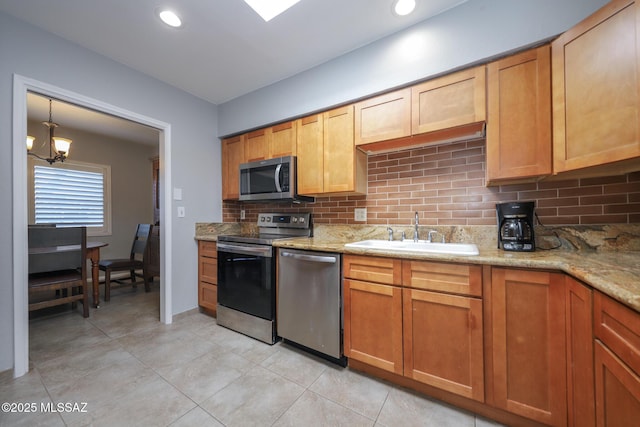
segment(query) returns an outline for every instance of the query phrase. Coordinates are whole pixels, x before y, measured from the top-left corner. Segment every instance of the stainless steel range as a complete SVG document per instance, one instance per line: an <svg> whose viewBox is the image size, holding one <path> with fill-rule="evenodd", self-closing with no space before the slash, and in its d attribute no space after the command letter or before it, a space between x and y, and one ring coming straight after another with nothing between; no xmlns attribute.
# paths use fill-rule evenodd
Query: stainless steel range
<svg viewBox="0 0 640 427"><path fill-rule="evenodd" d="M240 235L226 235L218 236L218 287L217 324L226 327L270 344L275 343L277 338L275 321L276 293L276 265L272 242L277 239L296 237L308 237L312 235L312 219L310 213L283 214L279 213L260 213L257 220L258 234Z"/></svg>

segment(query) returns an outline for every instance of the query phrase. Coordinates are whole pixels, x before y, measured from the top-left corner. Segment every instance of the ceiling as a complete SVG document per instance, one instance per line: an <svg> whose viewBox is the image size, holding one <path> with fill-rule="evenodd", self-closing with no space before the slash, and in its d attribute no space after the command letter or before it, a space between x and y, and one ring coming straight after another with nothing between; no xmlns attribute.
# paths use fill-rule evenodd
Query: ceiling
<svg viewBox="0 0 640 427"><path fill-rule="evenodd" d="M0 0L0 10L192 94L214 104L220 104L299 73L457 6L468 0L417 0L416 10L410 15L402 17L392 13L393 0L303 0L269 22L265 22L242 0L124 0L93 1L79 0ZM129 122L66 104L54 102L54 120L62 125L115 136L120 138L149 143L158 143L157 131ZM29 118L40 121L48 119L48 100L30 96L28 103ZM168 7L179 14L184 24L181 29L173 29L163 24L155 14L161 7Z"/></svg>
<svg viewBox="0 0 640 427"><path fill-rule="evenodd" d="M52 120L60 126L56 131L56 135L64 137L65 128L72 128L137 143L149 145L159 145L159 130L141 124L60 101L52 100ZM27 97L27 105L28 119L39 122L48 121L49 117L49 98L28 92ZM47 133L47 129L43 126L35 131L33 136L40 138Z"/></svg>
<svg viewBox="0 0 640 427"><path fill-rule="evenodd" d="M242 0L112 0L104 1L70 0L0 0L0 10L158 79L217 105L294 75L417 23L467 1L463 0L418 0L414 13L403 17L395 15L392 11L393 0L303 0L269 22L265 22ZM167 6L181 15L184 28L174 29L163 24L156 15L158 8Z"/></svg>

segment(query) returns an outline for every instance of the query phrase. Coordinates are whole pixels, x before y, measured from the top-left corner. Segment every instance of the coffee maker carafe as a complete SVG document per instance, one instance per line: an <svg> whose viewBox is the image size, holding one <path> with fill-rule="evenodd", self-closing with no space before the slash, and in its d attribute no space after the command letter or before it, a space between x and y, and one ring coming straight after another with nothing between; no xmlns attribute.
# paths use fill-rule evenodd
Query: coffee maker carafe
<svg viewBox="0 0 640 427"><path fill-rule="evenodd" d="M535 205L533 201L527 202L512 202L496 204L496 208L498 228L498 250L502 245L502 249L506 251L519 251L526 252L535 250L534 221L534 213Z"/></svg>

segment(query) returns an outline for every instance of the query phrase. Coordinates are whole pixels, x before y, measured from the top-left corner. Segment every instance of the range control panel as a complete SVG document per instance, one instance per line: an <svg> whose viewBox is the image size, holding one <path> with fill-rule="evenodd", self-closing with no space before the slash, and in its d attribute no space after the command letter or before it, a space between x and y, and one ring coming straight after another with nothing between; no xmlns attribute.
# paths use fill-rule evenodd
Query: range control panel
<svg viewBox="0 0 640 427"><path fill-rule="evenodd" d="M283 228L299 228L303 229L310 228L311 224L311 213L289 213L285 214L273 213L259 213L257 223L258 227Z"/></svg>

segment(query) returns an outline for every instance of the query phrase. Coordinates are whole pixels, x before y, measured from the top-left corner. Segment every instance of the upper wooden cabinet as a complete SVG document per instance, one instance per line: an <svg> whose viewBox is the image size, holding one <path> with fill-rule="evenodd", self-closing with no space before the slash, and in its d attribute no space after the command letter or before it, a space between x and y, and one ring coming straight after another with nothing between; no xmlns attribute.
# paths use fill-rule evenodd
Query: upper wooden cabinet
<svg viewBox="0 0 640 427"><path fill-rule="evenodd" d="M487 136L486 140L487 154L487 184L533 180L552 174L551 105L551 79L550 46L546 45L489 63L487 69Z"/></svg>
<svg viewBox="0 0 640 427"><path fill-rule="evenodd" d="M406 88L401 90L388 93L356 103L355 106L355 145L359 145L399 138L411 136L411 88Z"/></svg>
<svg viewBox="0 0 640 427"><path fill-rule="evenodd" d="M633 0L614 0L556 39L552 44L553 122L554 154L554 173L578 170L583 168L609 164L608 168L601 168L603 173L622 173L635 170L640 162L629 161L640 157L640 38L638 24L640 17L640 6Z"/></svg>
<svg viewBox="0 0 640 427"><path fill-rule="evenodd" d="M240 135L235 137L224 139L221 144L222 178L222 196L223 200L238 200L239 196L239 165L244 162L244 147L245 135Z"/></svg>
<svg viewBox="0 0 640 427"><path fill-rule="evenodd" d="M354 144L353 116L354 112L353 104L297 120L298 192L303 195L315 195L336 193L349 194L366 194L367 188L367 159L365 154L357 150Z"/></svg>
<svg viewBox="0 0 640 427"><path fill-rule="evenodd" d="M296 141L297 129L294 121L291 121L267 128L269 151L269 158L273 158L296 155Z"/></svg>
<svg viewBox="0 0 640 427"><path fill-rule="evenodd" d="M267 128L261 129L245 134L244 151L244 163L262 160L269 158L269 146L267 136Z"/></svg>
<svg viewBox="0 0 640 427"><path fill-rule="evenodd" d="M486 75L485 66L479 66L425 82L412 87L412 134L414 135L451 128L478 122L486 121Z"/></svg>

